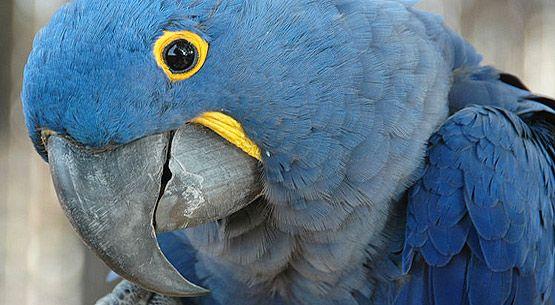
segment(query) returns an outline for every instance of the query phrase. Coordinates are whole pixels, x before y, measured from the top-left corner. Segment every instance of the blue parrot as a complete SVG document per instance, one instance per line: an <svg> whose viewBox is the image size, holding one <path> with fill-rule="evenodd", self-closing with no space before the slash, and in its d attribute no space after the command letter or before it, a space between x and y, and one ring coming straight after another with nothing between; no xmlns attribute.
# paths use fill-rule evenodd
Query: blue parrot
<svg viewBox="0 0 555 305"><path fill-rule="evenodd" d="M59 199L70 221L86 243L117 273L127 280L100 304L307 305L509 305L554 304L555 101L531 93L516 77L481 64L482 59L475 49L434 15L414 8L414 1L400 0L75 0L63 7L37 36L25 70L22 97L28 132L38 152L49 162Z"/></svg>

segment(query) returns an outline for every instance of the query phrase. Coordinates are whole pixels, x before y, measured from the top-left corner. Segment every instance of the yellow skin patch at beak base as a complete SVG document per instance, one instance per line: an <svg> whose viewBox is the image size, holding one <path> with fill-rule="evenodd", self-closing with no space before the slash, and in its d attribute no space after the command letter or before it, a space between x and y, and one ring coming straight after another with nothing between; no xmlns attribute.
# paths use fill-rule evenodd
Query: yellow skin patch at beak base
<svg viewBox="0 0 555 305"><path fill-rule="evenodd" d="M58 134L57 133L51 130L47 129L42 129L41 132L41 138L42 144L45 148L47 145L48 139L50 136L54 136Z"/></svg>
<svg viewBox="0 0 555 305"><path fill-rule="evenodd" d="M247 136L241 124L231 117L219 112L207 112L192 120L191 122L202 125L210 129L254 158L260 161L262 160L260 148Z"/></svg>

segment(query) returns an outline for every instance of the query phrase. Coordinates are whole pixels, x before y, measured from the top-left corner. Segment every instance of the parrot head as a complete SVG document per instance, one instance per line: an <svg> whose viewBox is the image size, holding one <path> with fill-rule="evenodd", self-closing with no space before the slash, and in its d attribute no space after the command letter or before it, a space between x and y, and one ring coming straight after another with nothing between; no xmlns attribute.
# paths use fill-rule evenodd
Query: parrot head
<svg viewBox="0 0 555 305"><path fill-rule="evenodd" d="M332 32L339 30L325 25L333 20L295 19L303 15L290 13L297 5L292 1L262 2L237 1L204 1L162 0L141 2L128 0L112 3L79 0L68 4L53 17L51 23L38 34L26 69L23 97L28 126L35 144L41 149L41 132L46 130L70 136L77 142L89 147L96 148L128 143L146 136L174 129L209 112L220 112L240 123L248 135L265 152L285 150L281 142L305 138L300 135L311 133L309 129L331 129L347 118L335 112L331 99L346 99L353 90L352 82L358 72L342 67L353 58L354 50Z"/></svg>
<svg viewBox="0 0 555 305"><path fill-rule="evenodd" d="M351 151L371 128L375 113L372 101L360 98L356 88L364 71L357 59L357 47L337 21L341 16L334 5L312 5L304 1L188 0L105 1L101 0L76 0L62 8L37 36L26 69L22 96L28 130L37 149L49 163L59 199L69 219L87 244L116 272L148 289L168 295L197 295L207 292L178 275L160 252L154 233L179 229L222 219L245 207L259 196L265 196L269 203L292 203L301 198L326 198L337 184Z"/></svg>

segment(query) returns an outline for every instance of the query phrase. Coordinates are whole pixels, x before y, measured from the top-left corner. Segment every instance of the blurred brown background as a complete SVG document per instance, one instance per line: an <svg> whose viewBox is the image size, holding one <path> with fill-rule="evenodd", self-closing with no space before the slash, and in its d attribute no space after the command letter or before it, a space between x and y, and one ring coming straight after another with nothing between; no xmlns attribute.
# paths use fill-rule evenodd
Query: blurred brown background
<svg viewBox="0 0 555 305"><path fill-rule="evenodd" d="M107 269L83 247L71 230L58 205L52 189L46 164L36 155L27 138L22 115L19 96L22 71L35 32L46 23L54 11L66 1L62 0L0 0L0 304L37 305L90 305L109 288L105 281ZM448 23L473 43L485 56L486 62L519 76L536 92L555 96L555 0L424 0L419 6L424 9L437 12L446 17Z"/></svg>

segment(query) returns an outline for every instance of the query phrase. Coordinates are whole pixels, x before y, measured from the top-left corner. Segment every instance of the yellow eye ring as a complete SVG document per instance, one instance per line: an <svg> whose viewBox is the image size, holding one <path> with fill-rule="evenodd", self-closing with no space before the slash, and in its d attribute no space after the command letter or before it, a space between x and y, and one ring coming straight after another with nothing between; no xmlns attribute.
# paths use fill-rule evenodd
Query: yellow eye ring
<svg viewBox="0 0 555 305"><path fill-rule="evenodd" d="M207 57L209 46L205 40L197 34L190 31L171 32L167 31L155 42L153 51L157 64L165 73L172 82L185 80L193 76L201 69L205 62Z"/></svg>

